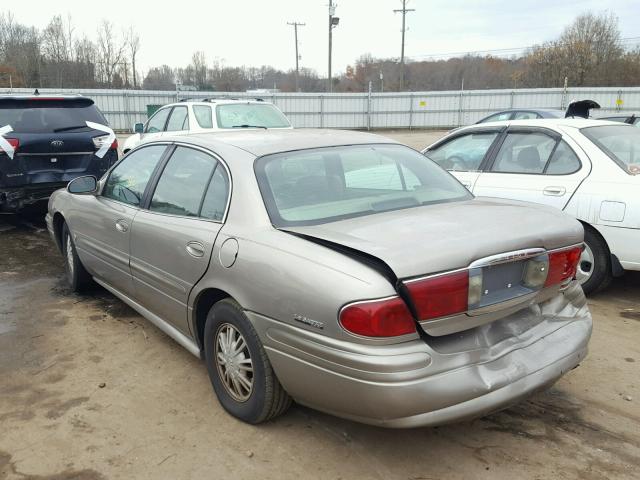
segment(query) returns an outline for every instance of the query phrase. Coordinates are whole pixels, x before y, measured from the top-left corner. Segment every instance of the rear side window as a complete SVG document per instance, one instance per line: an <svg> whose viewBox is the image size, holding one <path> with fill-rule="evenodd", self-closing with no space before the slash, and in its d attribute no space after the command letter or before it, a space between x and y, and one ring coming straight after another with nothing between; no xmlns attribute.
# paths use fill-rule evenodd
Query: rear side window
<svg viewBox="0 0 640 480"><path fill-rule="evenodd" d="M164 108L157 111L149 120L146 126L145 133L155 133L164 131L165 126L167 118L171 109L169 108Z"/></svg>
<svg viewBox="0 0 640 480"><path fill-rule="evenodd" d="M425 155L442 167L448 170L457 171L478 171L487 152L500 132L481 132L479 133L472 133L458 137L446 143L426 152Z"/></svg>
<svg viewBox="0 0 640 480"><path fill-rule="evenodd" d="M514 120L535 119L542 118L541 116L534 112L524 111L519 111L514 114Z"/></svg>
<svg viewBox="0 0 640 480"><path fill-rule="evenodd" d="M181 131L188 130L189 128L188 112L187 107L174 107L169 118L167 125L166 131Z"/></svg>
<svg viewBox="0 0 640 480"><path fill-rule="evenodd" d="M41 133L76 132L89 131L86 121L107 125L104 117L90 99L51 100L43 99L28 100L16 99L1 99L0 104L0 126L10 125L15 133Z"/></svg>
<svg viewBox="0 0 640 480"><path fill-rule="evenodd" d="M581 163L577 156L571 148L566 142L561 141L556 148L545 170L544 174L555 175L564 175L576 172L581 168Z"/></svg>
<svg viewBox="0 0 640 480"><path fill-rule="evenodd" d="M104 197L119 201L134 206L139 206L142 200L143 195L150 178L166 147L162 145L155 145L141 148L133 152L126 157L112 170L106 183L102 194Z"/></svg>
<svg viewBox="0 0 640 480"><path fill-rule="evenodd" d="M225 170L219 162L208 187L202 206L200 217L212 220L219 221L223 220L229 195L229 180Z"/></svg>
<svg viewBox="0 0 640 480"><path fill-rule="evenodd" d="M478 123L482 123L498 121L505 121L510 119L513 113L513 112L509 111L507 112L503 112L492 115L482 120Z"/></svg>
<svg viewBox="0 0 640 480"><path fill-rule="evenodd" d="M202 128L213 128L212 110L210 106L197 105L193 105L193 111L194 115L198 124Z"/></svg>
<svg viewBox="0 0 640 480"><path fill-rule="evenodd" d="M514 132L507 135L498 153L491 169L493 172L539 174L543 173L547 162L552 153L556 143L556 139L548 135L541 133L516 133Z"/></svg>

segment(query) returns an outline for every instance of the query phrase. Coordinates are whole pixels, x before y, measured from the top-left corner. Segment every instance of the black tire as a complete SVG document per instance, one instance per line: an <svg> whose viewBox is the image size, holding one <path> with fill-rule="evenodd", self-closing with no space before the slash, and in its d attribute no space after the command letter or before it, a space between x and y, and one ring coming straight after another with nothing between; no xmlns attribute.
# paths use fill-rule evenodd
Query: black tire
<svg viewBox="0 0 640 480"><path fill-rule="evenodd" d="M204 343L205 361L213 388L220 403L227 412L245 422L252 424L258 424L272 419L284 413L291 404L292 400L279 382L272 368L263 346L255 330L237 302L232 299L228 298L217 302L209 312L207 317L203 339ZM252 377L252 387L248 397L242 401L234 398L230 388L226 386L221 372L224 367L219 366L217 359L216 348L219 333L229 326L230 325L241 334L246 344L253 368Z"/></svg>
<svg viewBox="0 0 640 480"><path fill-rule="evenodd" d="M588 280L581 285L586 295L591 295L601 291L608 287L613 279L610 253L607 245L605 241L598 233L588 226L585 226L585 243L590 249L593 255L592 273Z"/></svg>
<svg viewBox="0 0 640 480"><path fill-rule="evenodd" d="M85 291L92 286L93 282L91 275L85 269L77 254L75 245L65 222L62 228L62 251L65 262L65 268L67 280L72 290L77 293Z"/></svg>

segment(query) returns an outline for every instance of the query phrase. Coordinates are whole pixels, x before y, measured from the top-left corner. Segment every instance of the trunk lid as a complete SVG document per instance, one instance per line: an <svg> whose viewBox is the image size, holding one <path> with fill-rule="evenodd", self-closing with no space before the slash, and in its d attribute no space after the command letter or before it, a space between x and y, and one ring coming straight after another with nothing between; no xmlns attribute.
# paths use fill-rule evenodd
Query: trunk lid
<svg viewBox="0 0 640 480"><path fill-rule="evenodd" d="M486 198L477 198L472 200L425 206L381 213L314 226L288 227L284 230L351 248L375 257L387 264L399 279L422 276L467 267L475 260L497 254L535 247L550 250L583 242L583 229L579 222L557 209L524 202Z"/></svg>

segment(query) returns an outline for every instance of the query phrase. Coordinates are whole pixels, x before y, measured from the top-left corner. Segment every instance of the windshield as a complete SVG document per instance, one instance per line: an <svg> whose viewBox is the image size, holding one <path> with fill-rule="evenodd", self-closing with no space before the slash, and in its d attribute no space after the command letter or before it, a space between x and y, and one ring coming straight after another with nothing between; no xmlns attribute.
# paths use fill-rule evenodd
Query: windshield
<svg viewBox="0 0 640 480"><path fill-rule="evenodd" d="M278 128L285 128L290 127L290 123L283 113L271 104L249 103L235 103L231 104L221 104L216 107L216 115L219 128L248 128L255 127Z"/></svg>
<svg viewBox="0 0 640 480"><path fill-rule="evenodd" d="M106 124L106 120L95 106L91 100L85 99L72 100L22 99L1 99L0 104L0 126L10 125L15 133L29 133L78 132L90 130L86 125L87 120L95 123Z"/></svg>
<svg viewBox="0 0 640 480"><path fill-rule="evenodd" d="M347 218L450 201L471 199L472 195L453 177L421 154L403 145L362 145L321 148L265 156L256 160L255 169L263 199L272 222L277 227L300 225L316 225Z"/></svg>
<svg viewBox="0 0 640 480"><path fill-rule="evenodd" d="M608 125L583 128L581 132L594 143L621 167L626 173L634 175L640 174L640 130L629 125Z"/></svg>

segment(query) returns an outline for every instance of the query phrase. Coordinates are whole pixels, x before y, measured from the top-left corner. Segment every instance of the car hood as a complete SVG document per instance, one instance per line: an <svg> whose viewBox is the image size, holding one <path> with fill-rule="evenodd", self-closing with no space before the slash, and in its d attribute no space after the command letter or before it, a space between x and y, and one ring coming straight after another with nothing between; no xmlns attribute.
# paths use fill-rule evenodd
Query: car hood
<svg viewBox="0 0 640 480"><path fill-rule="evenodd" d="M466 267L475 260L497 254L528 248L540 247L550 250L583 242L583 227L578 221L557 209L530 203L489 198L477 198L466 201L438 204L380 213L314 226L287 227L282 229L308 238L315 239L356 250L375 257L388 265L399 279L429 274Z"/></svg>

